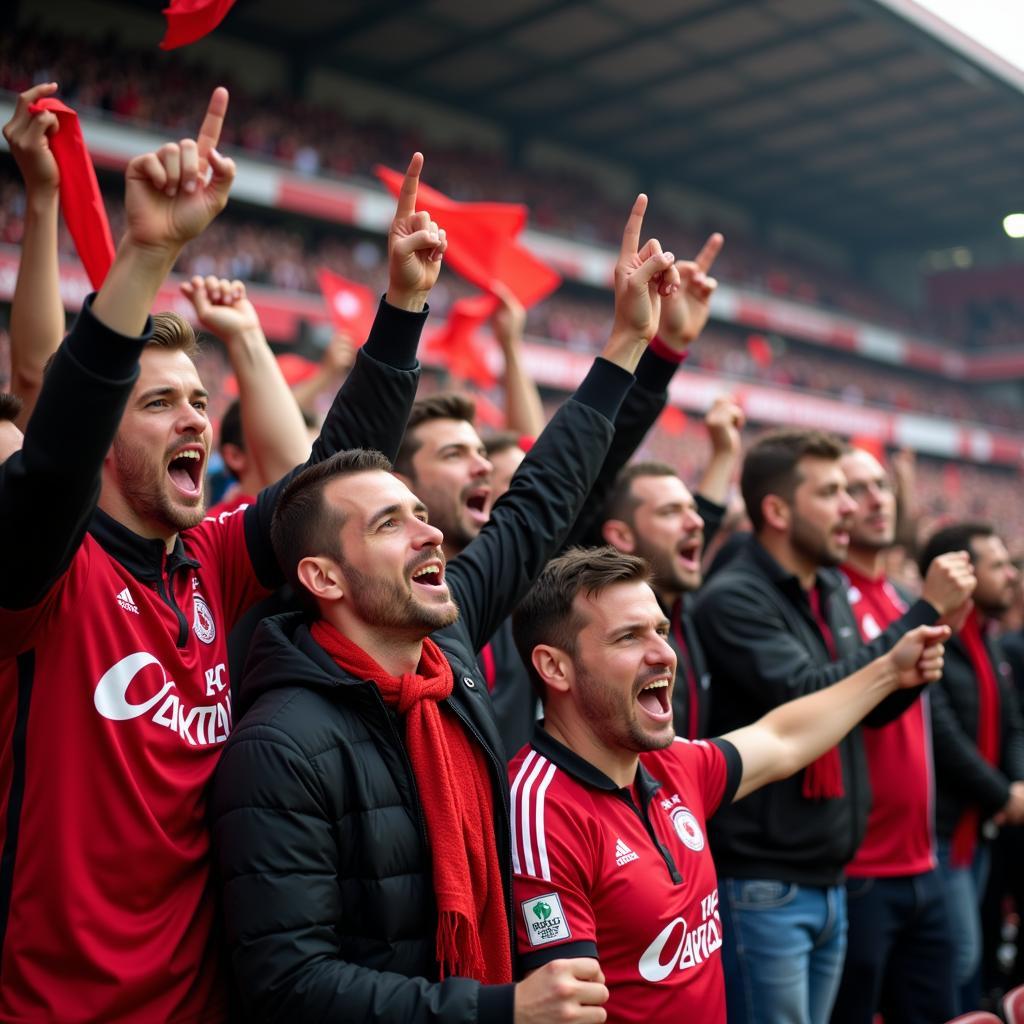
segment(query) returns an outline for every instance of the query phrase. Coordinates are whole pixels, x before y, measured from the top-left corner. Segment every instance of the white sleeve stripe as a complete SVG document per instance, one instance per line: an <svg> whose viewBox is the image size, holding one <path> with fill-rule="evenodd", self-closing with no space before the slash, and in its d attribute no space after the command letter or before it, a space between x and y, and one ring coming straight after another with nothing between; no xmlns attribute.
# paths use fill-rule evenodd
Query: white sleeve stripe
<svg viewBox="0 0 1024 1024"><path fill-rule="evenodd" d="M545 881L551 882L551 875L546 846L546 834L544 816L546 791L552 780L557 768L552 762L537 792L536 801L536 821L538 856L541 876Z"/></svg>
<svg viewBox="0 0 1024 1024"><path fill-rule="evenodd" d="M533 875L535 871L533 844L530 816L531 791L537 777L548 763L546 758L539 756L535 767L526 780L521 795L520 817L522 830L522 838L525 874Z"/></svg>
<svg viewBox="0 0 1024 1024"><path fill-rule="evenodd" d="M530 767L533 760L536 756L536 751L531 749L520 768L511 788L510 798L512 811L511 816L511 840L513 867L515 873L521 873L518 843L518 835L516 805L519 789L523 779Z"/></svg>

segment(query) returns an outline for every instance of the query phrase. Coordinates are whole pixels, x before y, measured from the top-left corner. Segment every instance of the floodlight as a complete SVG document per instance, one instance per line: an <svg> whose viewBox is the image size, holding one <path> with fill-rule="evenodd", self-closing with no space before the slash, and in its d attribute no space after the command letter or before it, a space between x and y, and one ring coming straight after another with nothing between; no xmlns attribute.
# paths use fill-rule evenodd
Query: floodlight
<svg viewBox="0 0 1024 1024"><path fill-rule="evenodd" d="M1016 212L1007 215L1003 220L1003 227L1006 234L1011 238L1024 238L1024 213L1020 212Z"/></svg>

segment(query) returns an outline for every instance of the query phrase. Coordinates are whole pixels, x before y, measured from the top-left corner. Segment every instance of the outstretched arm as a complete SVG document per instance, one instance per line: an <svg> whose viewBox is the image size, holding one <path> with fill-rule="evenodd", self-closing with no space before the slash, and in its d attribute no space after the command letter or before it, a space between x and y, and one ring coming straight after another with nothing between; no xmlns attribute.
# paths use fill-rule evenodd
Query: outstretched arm
<svg viewBox="0 0 1024 1024"><path fill-rule="evenodd" d="M742 778L734 799L738 799L767 784L790 776L832 748L878 704L898 689L912 689L941 678L944 652L943 643L951 633L947 626L920 626L901 638L892 650L844 679L822 690L779 706L754 723L724 735L740 753L743 765Z"/></svg>
<svg viewBox="0 0 1024 1024"><path fill-rule="evenodd" d="M139 356L148 338L148 316L151 304L185 243L200 233L224 207L234 175L234 164L214 152L209 156L213 174L208 184L200 178L197 142L189 140L132 159L126 172L127 229L101 290L84 307L65 343L60 347L40 393L36 412L27 426L23 448L8 459L0 489L0 518L9 536L19 540L0 549L0 607L21 609L36 603L67 567L84 535L99 496L101 470L137 376ZM219 88L211 102L211 109L226 106L227 93Z"/></svg>
<svg viewBox="0 0 1024 1024"><path fill-rule="evenodd" d="M57 91L56 83L36 85L19 96L13 117L2 130L25 183L26 195L25 218L18 273L10 319L11 347L11 390L22 399L23 406L15 422L23 431L36 404L46 363L58 347L64 334L65 320L59 288L58 225L59 199L59 170L49 144L49 137L60 129L54 112L44 111L34 115L29 110L30 104Z"/></svg>
<svg viewBox="0 0 1024 1024"><path fill-rule="evenodd" d="M242 427L247 455L256 463L261 488L275 481L308 458L310 445L302 415L263 333L256 311L247 297L244 282L196 276L181 285L181 291L192 302L201 325L221 339L238 382Z"/></svg>
<svg viewBox="0 0 1024 1024"><path fill-rule="evenodd" d="M493 289L501 304L492 317L492 330L503 351L505 366L504 377L506 428L534 439L544 428L544 415L538 388L526 371L522 357L523 332L526 318L526 311L512 292L502 284L496 284Z"/></svg>

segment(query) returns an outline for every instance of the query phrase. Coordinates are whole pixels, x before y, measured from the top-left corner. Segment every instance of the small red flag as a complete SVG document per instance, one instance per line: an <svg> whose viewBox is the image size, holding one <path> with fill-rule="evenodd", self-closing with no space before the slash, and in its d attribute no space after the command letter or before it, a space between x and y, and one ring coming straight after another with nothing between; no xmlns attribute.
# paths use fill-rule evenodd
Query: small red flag
<svg viewBox="0 0 1024 1024"><path fill-rule="evenodd" d="M452 304L448 318L443 326L430 337L427 350L438 355L444 362L446 369L454 378L470 381L483 390L493 387L497 380L487 361L485 344L478 336L479 329L493 314L498 305L498 299L489 295L480 295L458 300Z"/></svg>
<svg viewBox="0 0 1024 1024"><path fill-rule="evenodd" d="M30 112L52 111L58 118L59 130L49 138L49 143L60 172L60 198L63 217L94 289L99 289L113 261L115 251L108 219L94 168L83 137L77 113L57 98L47 97L30 104Z"/></svg>
<svg viewBox="0 0 1024 1024"><path fill-rule="evenodd" d="M747 349L750 356L756 365L762 368L767 368L771 363L773 359L773 353L771 345L767 338L759 334L750 334L747 339Z"/></svg>
<svg viewBox="0 0 1024 1024"><path fill-rule="evenodd" d="M667 405L662 412L658 421L661 428L667 435L675 437L681 436L685 432L687 424L687 418L684 412L674 405Z"/></svg>
<svg viewBox="0 0 1024 1024"><path fill-rule="evenodd" d="M163 10L167 23L165 35L159 45L161 49L169 50L193 43L213 31L220 23L234 4L235 0L171 0L170 4Z"/></svg>
<svg viewBox="0 0 1024 1024"><path fill-rule="evenodd" d="M298 354L285 352L275 357L288 386L293 387L297 384L310 378L318 372L319 368L317 364ZM238 380L233 374L224 379L223 390L226 395L233 397L238 396Z"/></svg>
<svg viewBox="0 0 1024 1024"><path fill-rule="evenodd" d="M348 334L355 346L361 346L367 338L376 314L377 298L371 289L351 281L321 266L317 271L318 281L336 330Z"/></svg>

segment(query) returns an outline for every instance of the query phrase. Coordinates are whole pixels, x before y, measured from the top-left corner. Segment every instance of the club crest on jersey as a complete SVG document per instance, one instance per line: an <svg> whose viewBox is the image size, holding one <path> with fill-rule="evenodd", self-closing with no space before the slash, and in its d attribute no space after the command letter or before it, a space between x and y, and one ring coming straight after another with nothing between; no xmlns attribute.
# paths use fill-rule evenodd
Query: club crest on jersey
<svg viewBox="0 0 1024 1024"><path fill-rule="evenodd" d="M680 806L673 809L670 816L678 836L687 848L696 852L703 850L705 843L704 835L696 818L687 808Z"/></svg>
<svg viewBox="0 0 1024 1024"><path fill-rule="evenodd" d="M208 645L213 643L216 636L216 628L212 613L204 598L195 592L194 597L194 608L193 629L199 640Z"/></svg>
<svg viewBox="0 0 1024 1024"><path fill-rule="evenodd" d="M521 905L531 945L536 946L571 938L571 933L566 922L558 894L552 893L523 901Z"/></svg>

